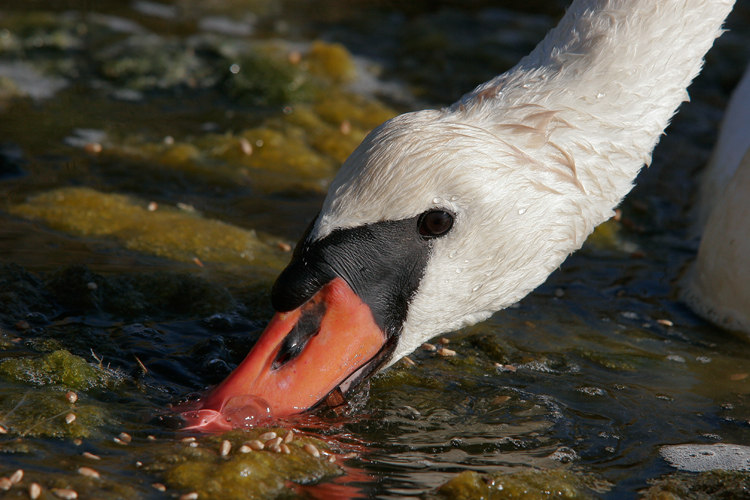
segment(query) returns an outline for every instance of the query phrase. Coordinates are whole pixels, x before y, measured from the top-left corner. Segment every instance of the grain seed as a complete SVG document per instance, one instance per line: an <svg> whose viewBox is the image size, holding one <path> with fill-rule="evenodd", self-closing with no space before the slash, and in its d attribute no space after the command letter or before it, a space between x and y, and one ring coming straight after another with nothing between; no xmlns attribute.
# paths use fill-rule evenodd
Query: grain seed
<svg viewBox="0 0 750 500"><path fill-rule="evenodd" d="M269 440L265 442L265 447L271 447L280 445L282 441L282 437L276 437L274 438Z"/></svg>
<svg viewBox="0 0 750 500"><path fill-rule="evenodd" d="M294 430L290 430L284 435L283 439L283 443L290 443L294 440L295 436Z"/></svg>
<svg viewBox="0 0 750 500"><path fill-rule="evenodd" d="M0 425L0 434L7 434L8 431L7 430L4 426Z"/></svg>
<svg viewBox="0 0 750 500"><path fill-rule="evenodd" d="M278 445L274 445L269 447L269 450L276 453L281 453L282 450L280 446Z"/></svg>
<svg viewBox="0 0 750 500"><path fill-rule="evenodd" d="M407 356L405 356L402 360L403 364L407 366L415 366L416 364L412 359Z"/></svg>
<svg viewBox="0 0 750 500"><path fill-rule="evenodd" d="M239 448L239 452L242 453L249 453L253 451L253 450L254 449L247 445L243 445Z"/></svg>
<svg viewBox="0 0 750 500"><path fill-rule="evenodd" d="M12 481L6 477L0 477L0 490L4 491L8 491L13 485Z"/></svg>
<svg viewBox="0 0 750 500"><path fill-rule="evenodd" d="M449 344L450 343L450 339L443 337L441 337L438 341L440 344L445 345Z"/></svg>
<svg viewBox="0 0 750 500"><path fill-rule="evenodd" d="M444 348L440 348L437 352L440 356L447 357L452 357L456 355L456 351L443 347Z"/></svg>
<svg viewBox="0 0 750 500"><path fill-rule="evenodd" d="M196 500L200 497L199 496L197 492L192 492L181 495L178 500Z"/></svg>
<svg viewBox="0 0 750 500"><path fill-rule="evenodd" d="M182 439L181 438L181 442L183 442L187 443L196 441L196 438L194 437L186 437Z"/></svg>
<svg viewBox="0 0 750 500"><path fill-rule="evenodd" d="M33 500L37 500L41 494L41 486L37 483L31 483L28 490L30 499Z"/></svg>
<svg viewBox="0 0 750 500"><path fill-rule="evenodd" d="M100 474L95 469L87 467L79 467L78 472L80 474L87 477L98 479L100 479Z"/></svg>
<svg viewBox="0 0 750 500"><path fill-rule="evenodd" d="M78 396L75 392L71 391L67 391L65 395L66 398L68 402L72 404L77 402L78 398Z"/></svg>
<svg viewBox="0 0 750 500"><path fill-rule="evenodd" d="M88 452L83 452L82 455L84 457L95 460L101 460L101 457L92 453Z"/></svg>
<svg viewBox="0 0 750 500"><path fill-rule="evenodd" d="M312 444L308 443L303 446L304 451L316 458L320 458L320 453L318 449Z"/></svg>
<svg viewBox="0 0 750 500"><path fill-rule="evenodd" d="M437 348L435 345L429 343L423 343L421 346L422 349L429 352L434 352L438 349Z"/></svg>
<svg viewBox="0 0 750 500"><path fill-rule="evenodd" d="M67 424L70 424L76 420L76 415L72 413L70 413L66 415L65 420Z"/></svg>
<svg viewBox="0 0 750 500"><path fill-rule="evenodd" d="M223 458L224 457L228 456L231 450L232 446L231 442L227 440L223 440L220 447L220 454Z"/></svg>
<svg viewBox="0 0 750 500"><path fill-rule="evenodd" d="M123 432L121 433L120 433L118 437L123 441L127 443L129 443L132 441L132 437L127 433Z"/></svg>
<svg viewBox="0 0 750 500"><path fill-rule="evenodd" d="M19 469L14 472L14 473L10 475L9 479L11 483L16 484L20 482L23 478L24 474L24 470Z"/></svg>
<svg viewBox="0 0 750 500"><path fill-rule="evenodd" d="M259 451L264 449L265 445L260 441L256 439L249 442L246 444L251 448Z"/></svg>
<svg viewBox="0 0 750 500"><path fill-rule="evenodd" d="M158 483L153 483L152 486L154 488L158 490L158 491L165 492L167 488L166 487L164 484Z"/></svg>
<svg viewBox="0 0 750 500"><path fill-rule="evenodd" d="M664 326L670 327L673 326L673 322L667 319L657 319L656 322Z"/></svg>
<svg viewBox="0 0 750 500"><path fill-rule="evenodd" d="M117 437L116 437L112 439L114 442L120 445L127 445L128 443L124 441Z"/></svg>
<svg viewBox="0 0 750 500"><path fill-rule="evenodd" d="M288 445L283 443L280 446L279 444L280 451L285 454L290 454L291 452L291 451Z"/></svg>
<svg viewBox="0 0 750 500"><path fill-rule="evenodd" d="M56 496L64 500L74 500L78 498L78 494L75 490L69 489L54 488L50 491Z"/></svg>
<svg viewBox="0 0 750 500"><path fill-rule="evenodd" d="M277 437L276 433L272 431L261 434L262 435L258 436L258 440L264 442Z"/></svg>

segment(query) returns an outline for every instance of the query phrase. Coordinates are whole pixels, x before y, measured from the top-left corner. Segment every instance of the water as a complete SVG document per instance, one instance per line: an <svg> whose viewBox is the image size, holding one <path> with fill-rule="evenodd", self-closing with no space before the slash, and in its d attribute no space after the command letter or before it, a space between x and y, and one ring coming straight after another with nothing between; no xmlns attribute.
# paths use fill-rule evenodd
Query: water
<svg viewBox="0 0 750 500"><path fill-rule="evenodd" d="M60 422L72 408L33 384L2 379L0 423L11 430L1 445L0 475L19 468L47 489L74 482L80 492L105 497L104 491L81 483L75 472L84 450L104 458L92 466L106 471L109 497L161 498L151 482L167 482L171 493L188 487L154 465L160 453L183 437L148 422L152 415L190 393L220 382L245 355L271 314L268 287L289 253L281 244L293 244L319 209L341 153L324 140L351 141L368 126L354 111L382 112L368 103L351 104L350 132L340 119L320 120L334 107L308 115L321 122L312 129L301 119L309 94L265 95L266 102L248 101L228 75L242 75L244 42L280 38L291 56L315 38L342 42L365 66L378 68L352 85L355 93L398 111L445 104L508 67L533 47L562 11L559 4L541 5L539 14L502 10L487 1L433 9L426 5L356 7L335 0L311 9L305 3L256 1L206 8L195 2L168 4L101 2L89 13L73 3L35 2L33 10L7 2L0 4L0 60L38 64L48 74L52 96L0 98L1 165L0 262L22 265L1 275L14 291L2 312L3 346L0 360L40 356L60 348L111 370L111 379L97 388L81 390L75 429ZM610 485L592 493L603 498L635 498L651 481L676 471L660 456L660 446L687 443L750 444L750 344L697 318L678 299L679 278L697 250L686 216L694 186L693 174L708 158L729 92L748 59L750 12L743 2L730 17L730 32L719 40L691 94L622 208L624 221L610 224L529 297L485 322L447 336L454 358L421 350L370 383L369 398L348 415L320 414L290 419L287 424L333 443L347 469L343 477L296 490L299 495L330 494L393 498L424 497L462 471L512 472L528 468L573 470ZM90 187L102 193L123 193L159 207L190 207L201 216L258 231L263 257L249 264L223 257L174 260L163 253L128 249L131 235L87 236L26 219L11 210L33 195L63 186ZM169 41L159 49L184 64L178 71L153 55L148 73L162 75L155 85L143 83L135 70L112 76L100 55L143 29ZM239 23L204 22L212 32L229 29L220 45L201 38L200 19L212 16ZM268 131L282 131L284 156L255 161L279 138ZM112 444L121 431L135 436L131 445ZM20 36L36 49L9 44ZM176 210L180 217L198 217L186 208Z"/></svg>

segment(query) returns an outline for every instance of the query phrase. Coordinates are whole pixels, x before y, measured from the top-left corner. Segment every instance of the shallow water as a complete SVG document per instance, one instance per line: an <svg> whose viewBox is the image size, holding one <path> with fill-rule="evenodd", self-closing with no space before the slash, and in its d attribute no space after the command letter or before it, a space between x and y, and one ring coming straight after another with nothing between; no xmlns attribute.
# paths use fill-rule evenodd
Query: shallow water
<svg viewBox="0 0 750 500"><path fill-rule="evenodd" d="M535 45L560 15L565 4L539 2L521 13L500 2L447 3L438 9L417 1L397 10L387 2L354 7L347 2L320 3L227 0L209 8L196 1L148 2L68 2L0 3L0 263L22 266L2 268L1 361L35 359L63 350L105 369L105 380L90 388L3 374L0 423L10 431L0 438L0 475L19 469L46 489L71 487L97 498L158 498L194 487L168 464L199 464L206 457L172 452L181 437L148 422L150 416L178 398L217 383L241 360L272 313L267 292L293 244L320 207L326 187L350 143L389 113L447 104L477 84L506 69ZM322 414L281 422L325 440L338 453L337 466L296 481L311 485L274 492L274 496L423 498L465 469L484 473L560 469L595 478L594 498L636 498L654 480L675 472L659 455L659 446L684 443L750 443L750 344L701 320L678 300L679 279L698 248L687 227L695 174L709 156L724 105L750 54L750 9L740 2L691 91L692 101L683 106L622 208L623 222L610 222L531 296L483 323L446 336L457 356L446 358L422 350L370 382L369 399L349 415ZM65 187L92 188L109 204L109 194L128 194L141 209L174 207L175 218L151 231L156 234L185 221L222 221L254 233L254 258L247 262L208 252L190 237L147 240L130 227L104 235L92 229L120 225L93 218L74 226L69 215L40 215L34 196ZM287 85L288 94L276 95L266 83L233 81L232 60L246 66L259 53L275 62L263 70L274 85ZM306 55L315 39L342 43L355 57L358 78L347 76L347 58L326 45L317 59ZM150 33L162 36L154 52L139 52L126 44ZM96 467L104 479L98 484L76 474L79 466ZM61 398L72 386L81 399L70 407ZM195 449L218 449L219 438L211 438ZM113 441L122 431L134 436L130 445ZM37 75L33 91L17 72ZM270 41L275 48L246 47L248 41ZM275 59L275 50L289 56L291 67ZM79 415L75 424L61 421L70 410ZM339 106L319 104L324 98L339 99ZM80 454L85 450L102 458L93 462ZM166 494L150 486L154 482L166 484ZM215 246L233 249L234 240Z"/></svg>

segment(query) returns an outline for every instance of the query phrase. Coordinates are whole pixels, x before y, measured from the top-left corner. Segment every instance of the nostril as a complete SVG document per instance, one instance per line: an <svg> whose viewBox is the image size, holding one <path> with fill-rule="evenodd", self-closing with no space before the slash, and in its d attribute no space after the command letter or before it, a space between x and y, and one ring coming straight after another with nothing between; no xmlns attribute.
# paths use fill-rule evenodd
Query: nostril
<svg viewBox="0 0 750 500"><path fill-rule="evenodd" d="M274 360L272 366L275 370L280 368L298 356L303 350L309 341L319 333L322 320L326 312L326 305L322 302L316 302L306 305L302 310L298 321L289 333L284 339Z"/></svg>

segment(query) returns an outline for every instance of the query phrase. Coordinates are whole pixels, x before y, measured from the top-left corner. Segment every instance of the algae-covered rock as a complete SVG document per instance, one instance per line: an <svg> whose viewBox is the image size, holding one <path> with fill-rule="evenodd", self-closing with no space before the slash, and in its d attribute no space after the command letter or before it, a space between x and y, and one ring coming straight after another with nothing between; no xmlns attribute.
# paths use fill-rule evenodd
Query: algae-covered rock
<svg viewBox="0 0 750 500"><path fill-rule="evenodd" d="M483 475L473 471L464 471L438 489L433 498L437 499L458 500L473 500L478 499L491 500L495 499L534 500L552 499L579 500L593 498L590 492L592 480L586 477L567 470L527 470L505 474Z"/></svg>
<svg viewBox="0 0 750 500"><path fill-rule="evenodd" d="M298 66L292 64L289 60L267 54L258 53L247 56L238 60L233 67L237 72L231 71L226 83L229 94L240 101L248 104L260 106L274 106L307 101L312 98L315 87L308 74L300 70Z"/></svg>
<svg viewBox="0 0 750 500"><path fill-rule="evenodd" d="M675 474L652 481L650 487L640 492L640 500L746 500L750 494L750 473L746 472L716 470L694 474Z"/></svg>
<svg viewBox="0 0 750 500"><path fill-rule="evenodd" d="M184 442L168 444L167 450L159 454L153 462L145 465L146 470L163 476L165 484L170 488L198 493L198 498L224 499L231 500L288 498L290 494L289 483L308 484L342 474L342 468L328 460L327 446L321 441L312 437L299 435L288 444L289 453L268 450L254 450L249 447L242 448L243 444L258 438L263 432L274 431L282 437L286 431L282 429L264 429L245 431L234 431L223 435L200 438L194 447ZM305 445L313 445L321 455L316 457L305 449ZM225 440L230 444L223 444ZM222 446L226 452L222 453Z"/></svg>
<svg viewBox="0 0 750 500"><path fill-rule="evenodd" d="M44 220L51 228L83 236L110 237L122 243L126 248L176 260L228 263L233 264L257 264L279 269L284 265L280 254L259 240L254 231L242 229L216 220L206 219L192 212L169 207L161 207L153 212L147 208L147 204L123 195L102 193L89 188L62 188L37 195L25 203L11 207L10 211L16 215Z"/></svg>
<svg viewBox="0 0 750 500"><path fill-rule="evenodd" d="M115 424L117 419L107 410L106 406L93 402L85 401L79 396L77 401L71 402L64 388L51 386L40 388L21 387L17 384L0 383L0 423L10 436L16 435L24 437L39 436L66 438L81 438L95 436L103 426ZM6 368L7 361L0 365L0 371Z"/></svg>
<svg viewBox="0 0 750 500"><path fill-rule="evenodd" d="M337 83L345 83L353 81L356 78L357 72L350 53L343 45L336 43L331 44L320 41L315 41L311 46L307 56L310 72L317 75L325 77Z"/></svg>
<svg viewBox="0 0 750 500"><path fill-rule="evenodd" d="M88 363L83 359L64 350L57 350L37 358L27 357L6 359L0 362L0 376L5 378L38 386L57 384L67 388L86 391L96 388L104 389L116 385L120 381L109 372Z"/></svg>

